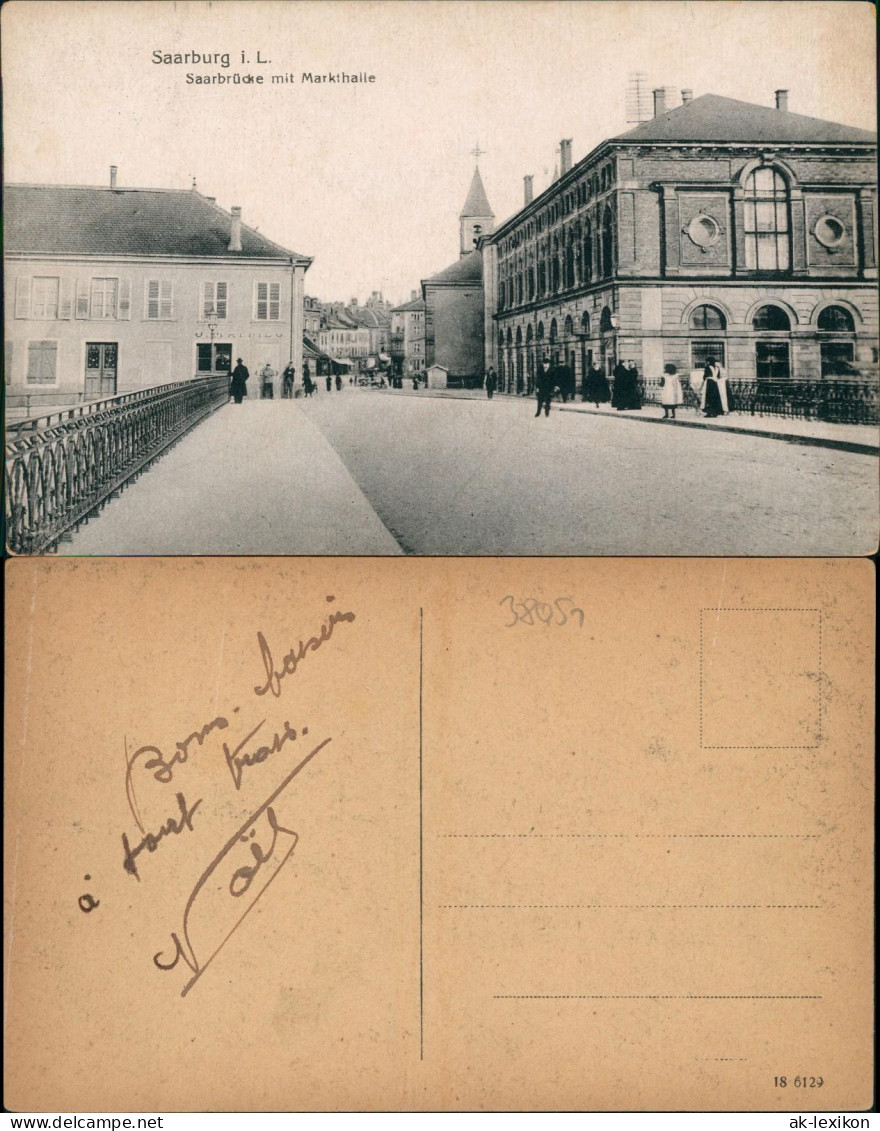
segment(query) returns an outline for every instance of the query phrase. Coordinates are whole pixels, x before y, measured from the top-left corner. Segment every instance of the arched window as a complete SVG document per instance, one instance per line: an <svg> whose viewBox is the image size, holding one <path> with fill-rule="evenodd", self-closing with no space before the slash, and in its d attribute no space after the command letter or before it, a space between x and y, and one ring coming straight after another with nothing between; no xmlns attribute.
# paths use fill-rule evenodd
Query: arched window
<svg viewBox="0 0 880 1131"><path fill-rule="evenodd" d="M817 320L818 330L824 335L834 335L836 340L820 340L821 374L823 378L852 378L858 375L858 370L855 364L855 324L852 314L841 306L828 306L821 311Z"/></svg>
<svg viewBox="0 0 880 1131"><path fill-rule="evenodd" d="M758 380L767 381L788 380L791 376L791 365L790 344L788 340L778 338L755 342L756 374ZM778 306L766 305L759 308L753 316L752 323L754 330L763 333L784 333L790 331L791 323L788 314Z"/></svg>
<svg viewBox="0 0 880 1131"><path fill-rule="evenodd" d="M582 282L588 282L592 279L593 271L593 251L591 226L588 220L585 224L583 246L582 269Z"/></svg>
<svg viewBox="0 0 880 1131"><path fill-rule="evenodd" d="M533 265L528 268L527 276L528 298L530 301L534 299L535 295L535 269Z"/></svg>
<svg viewBox="0 0 880 1131"><path fill-rule="evenodd" d="M765 305L758 309L753 317L753 327L756 331L765 332L790 332L791 326L789 317L783 309L774 305Z"/></svg>
<svg viewBox="0 0 880 1131"><path fill-rule="evenodd" d="M516 333L516 339L515 339L517 347L520 347L522 344L522 328L518 326Z"/></svg>
<svg viewBox="0 0 880 1131"><path fill-rule="evenodd" d="M787 184L779 172L769 167L759 167L746 180L744 194L744 221L746 265L749 269L761 271L788 271L790 267L789 193Z"/></svg>
<svg viewBox="0 0 880 1131"><path fill-rule="evenodd" d="M817 322L818 328L822 332L843 333L855 333L854 321L850 312L841 306L828 306L820 312Z"/></svg>
<svg viewBox="0 0 880 1131"><path fill-rule="evenodd" d="M555 318L551 320L549 335L549 340L551 344L555 344L557 337L557 323Z"/></svg>
<svg viewBox="0 0 880 1131"><path fill-rule="evenodd" d="M528 325L526 332L526 341L527 345L531 345L533 338L533 334L532 325Z"/></svg>
<svg viewBox="0 0 880 1131"><path fill-rule="evenodd" d="M602 225L602 270L604 278L613 275L613 222L611 208L606 208L604 213Z"/></svg>
<svg viewBox="0 0 880 1131"><path fill-rule="evenodd" d="M566 276L565 280L566 286L571 287L575 286L575 270L574 249L573 244L569 243L566 253Z"/></svg>
<svg viewBox="0 0 880 1131"><path fill-rule="evenodd" d="M554 256L551 261L551 289L554 291L558 291L560 284L560 266L558 257Z"/></svg>
<svg viewBox="0 0 880 1131"><path fill-rule="evenodd" d="M539 321L537 328L537 338L538 342L542 342L544 337L544 326L542 321Z"/></svg>
<svg viewBox="0 0 880 1131"><path fill-rule="evenodd" d="M591 322L589 313L585 311L582 315L581 320L581 332L587 337L591 337Z"/></svg>
<svg viewBox="0 0 880 1131"><path fill-rule="evenodd" d="M699 305L692 311L689 322L690 328L697 330L722 331L726 330L726 319L723 313L715 307L708 305Z"/></svg>
<svg viewBox="0 0 880 1131"><path fill-rule="evenodd" d="M570 315L566 317L564 325L564 336L569 339L573 333L573 321Z"/></svg>
<svg viewBox="0 0 880 1131"><path fill-rule="evenodd" d="M506 343L509 348L512 344L512 330L508 326L506 337Z"/></svg>
<svg viewBox="0 0 880 1131"><path fill-rule="evenodd" d="M506 291L505 282L502 280L499 284L499 288L498 309L503 310L505 303L505 297Z"/></svg>
<svg viewBox="0 0 880 1131"><path fill-rule="evenodd" d="M606 306L602 309L600 317L600 332L604 333L613 330L612 316L610 308Z"/></svg>

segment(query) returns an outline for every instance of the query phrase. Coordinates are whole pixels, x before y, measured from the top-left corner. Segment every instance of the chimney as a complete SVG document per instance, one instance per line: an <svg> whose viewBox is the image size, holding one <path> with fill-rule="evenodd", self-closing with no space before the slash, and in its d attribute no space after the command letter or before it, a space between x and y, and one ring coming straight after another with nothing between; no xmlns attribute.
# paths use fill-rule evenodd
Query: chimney
<svg viewBox="0 0 880 1131"><path fill-rule="evenodd" d="M560 175L563 176L571 169L571 153L572 139L562 139L560 142Z"/></svg>
<svg viewBox="0 0 880 1131"><path fill-rule="evenodd" d="M666 112L666 93L665 88L658 88L653 90L654 106L654 118L658 117Z"/></svg>
<svg viewBox="0 0 880 1131"><path fill-rule="evenodd" d="M242 251L241 236L241 206L233 206L231 209L231 231L230 240L228 246L229 251Z"/></svg>
<svg viewBox="0 0 880 1131"><path fill-rule="evenodd" d="M524 205L527 205L531 203L534 197L533 182L533 175L526 175L523 177L524 187Z"/></svg>
<svg viewBox="0 0 880 1131"><path fill-rule="evenodd" d="M415 301L419 296L417 290L413 289L411 291L411 297L410 301Z"/></svg>
<svg viewBox="0 0 880 1131"><path fill-rule="evenodd" d="M117 165L110 165L110 185L111 189L115 189L117 186Z"/></svg>
<svg viewBox="0 0 880 1131"><path fill-rule="evenodd" d="M788 112L788 97L789 91L785 89L775 90L776 109L781 111Z"/></svg>
<svg viewBox="0 0 880 1131"><path fill-rule="evenodd" d="M682 105L689 103L693 97L693 93L691 89L682 89L681 93L682 101Z"/></svg>

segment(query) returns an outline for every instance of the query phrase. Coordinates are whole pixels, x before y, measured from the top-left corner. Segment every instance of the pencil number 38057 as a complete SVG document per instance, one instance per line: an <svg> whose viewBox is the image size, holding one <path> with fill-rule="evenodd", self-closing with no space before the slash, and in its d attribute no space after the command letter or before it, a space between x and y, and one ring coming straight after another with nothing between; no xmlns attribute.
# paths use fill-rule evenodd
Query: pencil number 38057
<svg viewBox="0 0 880 1131"><path fill-rule="evenodd" d="M518 624L531 625L542 624L546 626L555 625L560 627L574 620L582 629L584 622L584 610L574 606L572 597L558 597L552 604L538 600L532 597L519 600L508 594L498 603L503 606L507 604L511 619L505 623L505 627L513 627Z"/></svg>

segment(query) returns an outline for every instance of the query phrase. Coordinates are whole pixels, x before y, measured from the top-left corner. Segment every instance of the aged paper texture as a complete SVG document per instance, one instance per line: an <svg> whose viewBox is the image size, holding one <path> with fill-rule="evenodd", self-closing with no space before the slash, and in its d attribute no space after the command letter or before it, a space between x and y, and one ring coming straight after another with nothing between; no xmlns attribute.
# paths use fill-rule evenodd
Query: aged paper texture
<svg viewBox="0 0 880 1131"><path fill-rule="evenodd" d="M8 564L5 886L5 1101L14 1110L854 1110L872 1102L873 568L862 561L554 561L18 559Z"/></svg>

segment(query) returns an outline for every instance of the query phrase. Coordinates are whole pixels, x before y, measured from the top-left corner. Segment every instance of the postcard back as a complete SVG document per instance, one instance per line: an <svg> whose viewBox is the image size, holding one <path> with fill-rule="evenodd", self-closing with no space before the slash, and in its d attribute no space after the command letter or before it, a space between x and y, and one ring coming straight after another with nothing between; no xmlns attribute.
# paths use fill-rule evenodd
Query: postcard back
<svg viewBox="0 0 880 1131"><path fill-rule="evenodd" d="M863 561L476 560L20 560L8 564L5 895L6 1104L15 1110L854 1109L871 1104L873 569Z"/></svg>

